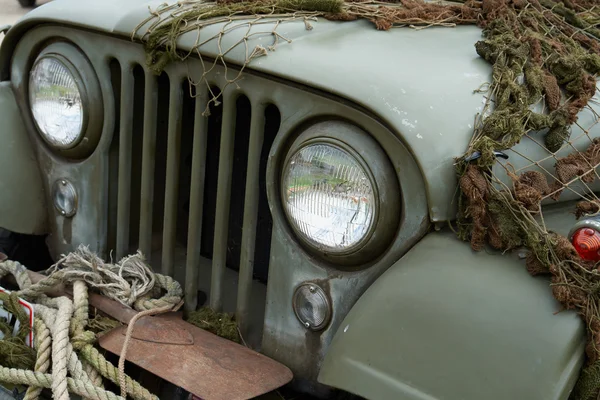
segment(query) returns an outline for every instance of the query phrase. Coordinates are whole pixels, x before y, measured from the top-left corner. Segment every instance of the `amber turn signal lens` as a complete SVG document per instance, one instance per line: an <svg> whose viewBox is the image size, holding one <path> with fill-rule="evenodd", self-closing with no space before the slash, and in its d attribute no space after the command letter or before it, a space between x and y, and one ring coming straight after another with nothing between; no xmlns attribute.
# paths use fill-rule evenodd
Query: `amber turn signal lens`
<svg viewBox="0 0 600 400"><path fill-rule="evenodd" d="M578 230L573 234L572 243L578 253L584 260L593 261L600 261L600 232L590 228L583 228Z"/></svg>

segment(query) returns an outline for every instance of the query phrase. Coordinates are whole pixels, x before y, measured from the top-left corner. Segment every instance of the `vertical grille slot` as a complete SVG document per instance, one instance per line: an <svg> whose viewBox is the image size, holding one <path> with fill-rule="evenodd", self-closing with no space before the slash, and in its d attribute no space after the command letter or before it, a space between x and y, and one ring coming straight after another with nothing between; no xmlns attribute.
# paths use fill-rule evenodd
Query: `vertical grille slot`
<svg viewBox="0 0 600 400"><path fill-rule="evenodd" d="M236 120L234 134L234 144L233 163L229 214L228 233L226 265L231 268L237 270L239 269L242 246L242 232L244 224L245 194L247 191L247 168L249 157L250 133L253 108L251 106L250 101L246 96L242 95L236 99Z"/></svg>
<svg viewBox="0 0 600 400"><path fill-rule="evenodd" d="M185 80L182 85L183 100L182 105L181 144L181 149L179 171L179 183L177 237L177 243L189 249L187 242L190 219L189 216L190 211L192 186L198 183L192 177L193 170L192 165L193 152L196 126L195 121L202 123L205 118L200 113L196 119L196 110L195 87ZM206 144L204 144L202 149L206 149Z"/></svg>
<svg viewBox="0 0 600 400"><path fill-rule="evenodd" d="M221 130L223 118L223 103L216 105L211 102L209 109L210 114L207 123L207 149L211 150L207 152L206 161L205 184L205 196L203 210L203 218L202 231L211 233L202 236L201 255L212 260L213 251L214 237L212 234L215 226L216 195L217 191L218 171L220 151L221 134ZM220 89L212 87L210 92L219 93Z"/></svg>
<svg viewBox="0 0 600 400"><path fill-rule="evenodd" d="M119 159L118 195L117 218L116 256L118 260L128 254L129 242L130 212L131 186L131 162L132 144L133 106L134 82L131 66L127 64L121 64L121 104L120 108Z"/></svg>
<svg viewBox="0 0 600 400"><path fill-rule="evenodd" d="M260 157L260 161L258 186L259 196L257 221L255 233L256 239L255 246L253 275L259 280L266 283L268 278L272 230L273 221L268 202L266 187L266 179L267 165L270 151L273 143L279 131L281 122L281 116L278 108L274 104L270 104L265 108L264 115L264 137Z"/></svg>
<svg viewBox="0 0 600 400"><path fill-rule="evenodd" d="M108 185L108 189L107 238L107 245L109 252L116 248L117 217L118 179L119 146L120 118L120 108L121 100L120 96L121 90L121 68L119 62L115 59L111 59L109 63L112 90L114 95L115 115L114 128L113 135L108 155L109 163L111 167L109 171Z"/></svg>
<svg viewBox="0 0 600 400"><path fill-rule="evenodd" d="M270 254L270 245L272 229L272 221L268 206L266 195L266 166L271 146L279 129L280 121L279 113L276 107L270 104L265 108L262 104L253 106L250 128L245 198L239 272L239 281L236 310L237 319L242 335L247 336L251 328L250 312L252 283L255 273L266 282L268 273L268 262Z"/></svg>
<svg viewBox="0 0 600 400"><path fill-rule="evenodd" d="M129 253L140 248L139 236L140 232L141 204L141 188L142 182L140 178L142 175L143 151L144 139L144 126L145 120L144 116L145 104L145 76L143 68L139 65L135 65L133 69L134 84L133 107L133 119L131 137L132 135L131 143L132 147L131 156L130 215L130 227L128 249Z"/></svg>
<svg viewBox="0 0 600 400"><path fill-rule="evenodd" d="M156 117L156 146L154 155L155 159L153 208L152 227L152 252L161 248L162 240L164 208L165 202L166 172L167 142L169 119L170 81L167 74L163 73L158 77L157 84L158 97ZM155 261L154 256L151 260Z"/></svg>

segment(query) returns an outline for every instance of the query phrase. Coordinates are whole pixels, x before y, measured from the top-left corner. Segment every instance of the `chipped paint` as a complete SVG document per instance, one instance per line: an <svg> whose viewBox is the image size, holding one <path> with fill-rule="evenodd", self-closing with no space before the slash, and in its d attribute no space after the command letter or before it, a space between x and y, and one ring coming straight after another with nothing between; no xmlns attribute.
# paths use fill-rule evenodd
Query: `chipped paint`
<svg viewBox="0 0 600 400"><path fill-rule="evenodd" d="M414 129L415 127L416 129L416 126L408 121L408 119L404 118L406 119L402 119L402 123L403 125Z"/></svg>

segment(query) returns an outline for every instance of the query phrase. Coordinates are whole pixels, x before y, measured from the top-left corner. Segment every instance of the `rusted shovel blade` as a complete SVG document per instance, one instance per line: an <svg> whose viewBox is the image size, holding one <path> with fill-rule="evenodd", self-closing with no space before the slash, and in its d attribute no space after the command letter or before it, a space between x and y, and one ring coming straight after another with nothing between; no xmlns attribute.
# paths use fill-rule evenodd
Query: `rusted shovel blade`
<svg viewBox="0 0 600 400"><path fill-rule="evenodd" d="M134 326L131 337L139 340L149 342L165 344L188 345L193 345L194 341L192 334L179 323L169 319L146 316L139 319ZM125 329L123 333L125 336Z"/></svg>
<svg viewBox="0 0 600 400"><path fill-rule="evenodd" d="M166 344L131 338L126 355L127 360L205 400L238 400L250 399L272 391L290 382L293 374L287 367L259 353L196 327L182 320L177 316L165 314L153 317L140 319L139 323L146 319L145 325L155 320L160 320L174 324L190 333L194 344ZM115 354L120 354L125 338L126 327L119 327L102 336L99 342L101 347ZM139 328L137 322L133 332Z"/></svg>

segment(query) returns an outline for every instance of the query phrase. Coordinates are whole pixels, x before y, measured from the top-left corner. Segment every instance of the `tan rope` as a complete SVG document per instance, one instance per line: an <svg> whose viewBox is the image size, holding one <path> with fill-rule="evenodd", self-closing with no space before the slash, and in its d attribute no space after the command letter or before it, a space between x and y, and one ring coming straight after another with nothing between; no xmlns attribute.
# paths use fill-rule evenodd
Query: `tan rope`
<svg viewBox="0 0 600 400"><path fill-rule="evenodd" d="M37 356L35 368L35 372L46 373L50 367L51 349L51 342L50 331L41 318L36 317L34 322L35 334L35 346L37 350ZM33 385L28 388L24 397L24 400L37 400L42 392L42 387L34 386Z"/></svg>
<svg viewBox="0 0 600 400"><path fill-rule="evenodd" d="M180 299L180 303L175 306L169 305L154 309L147 310L140 312L133 317L129 323L126 333L125 340L121 352L118 364L119 375L119 379L121 390L121 395L124 399L126 396L126 382L124 368L127 350L130 342L135 324L139 319L145 316L150 316L168 312L171 311L175 311L180 308L183 303Z"/></svg>
<svg viewBox="0 0 600 400"><path fill-rule="evenodd" d="M26 400L38 400L42 388L51 388L54 400L69 400L69 391L88 399L111 400L124 399L128 393L136 400L158 400L158 398L124 373L124 360L130 335L126 340L120 360L121 370L110 364L93 345L96 341L96 334L86 330L89 318L88 286L92 286L113 299L139 307L144 315L156 314L179 308L183 303L181 286L171 278L152 273L140 253L123 259L119 264L105 264L85 247L81 247L75 252L61 259L69 265L58 263L49 270L50 275L36 284L32 284L26 268L20 264L11 260L0 261L0 278L10 274L14 276L21 290L14 294L33 303L36 313L34 330L37 355L34 371L5 368L0 369L0 381L30 385L26 393ZM49 298L46 293L59 285L73 283L73 301L65 297ZM103 389L102 376L120 385L123 398ZM150 293L166 291L163 297L152 300ZM133 322L142 317L137 315ZM127 331L133 330L133 323ZM51 374L45 374L51 367Z"/></svg>
<svg viewBox="0 0 600 400"><path fill-rule="evenodd" d="M35 386L45 388L50 388L54 385L52 375L28 370L19 370L0 366L0 381L13 383L17 385L24 385ZM76 380L72 378L67 378L66 383L69 391L83 397L95 400L124 400L122 397L106 390L94 387L92 384Z"/></svg>

